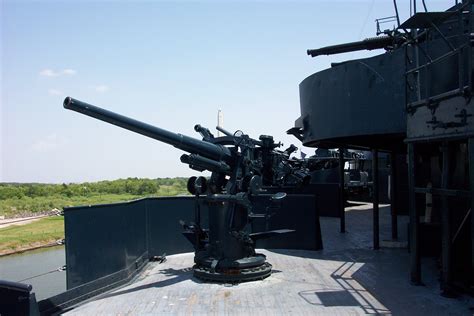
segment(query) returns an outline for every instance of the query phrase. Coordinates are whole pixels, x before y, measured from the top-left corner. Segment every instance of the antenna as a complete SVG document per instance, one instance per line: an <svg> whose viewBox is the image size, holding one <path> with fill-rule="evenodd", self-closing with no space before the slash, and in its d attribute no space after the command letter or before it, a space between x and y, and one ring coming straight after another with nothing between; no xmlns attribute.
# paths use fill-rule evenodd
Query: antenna
<svg viewBox="0 0 474 316"><path fill-rule="evenodd" d="M217 126L223 128L224 121L223 120L223 113L219 108L217 116ZM219 137L224 136L222 132L218 129L217 136Z"/></svg>

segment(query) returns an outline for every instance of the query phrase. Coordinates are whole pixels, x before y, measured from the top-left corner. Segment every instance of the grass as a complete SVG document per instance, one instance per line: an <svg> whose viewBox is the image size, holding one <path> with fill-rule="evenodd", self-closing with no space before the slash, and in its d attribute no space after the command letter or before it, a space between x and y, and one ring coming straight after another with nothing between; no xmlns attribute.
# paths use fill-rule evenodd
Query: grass
<svg viewBox="0 0 474 316"><path fill-rule="evenodd" d="M162 185L156 194L141 195L123 194L96 194L84 196L76 195L69 197L57 194L56 195L33 197L24 196L20 198L11 198L0 200L0 216L4 216L7 218L15 216L26 216L49 211L55 208L60 209L69 206L90 205L119 202L132 200L150 196L173 196L181 194L188 194L185 188L180 188L175 186L171 186Z"/></svg>
<svg viewBox="0 0 474 316"><path fill-rule="evenodd" d="M159 190L154 194L139 195L127 194L90 194L86 196L80 195L65 196L60 194L54 194L47 196L30 197L26 196L0 199L0 216L5 216L6 218L22 216L29 216L46 212L55 208L60 209L64 207L75 206L101 204L120 202L153 196L173 196L183 194L188 194L185 187L173 185L160 185ZM24 225L15 225L0 229L0 255L16 252L41 246L48 244L64 237L64 222L63 217L55 217L46 218Z"/></svg>
<svg viewBox="0 0 474 316"><path fill-rule="evenodd" d="M47 217L31 223L23 225L14 225L0 229L0 254L14 253L15 252L44 245L64 238L64 220L62 216L55 216L53 217Z"/></svg>

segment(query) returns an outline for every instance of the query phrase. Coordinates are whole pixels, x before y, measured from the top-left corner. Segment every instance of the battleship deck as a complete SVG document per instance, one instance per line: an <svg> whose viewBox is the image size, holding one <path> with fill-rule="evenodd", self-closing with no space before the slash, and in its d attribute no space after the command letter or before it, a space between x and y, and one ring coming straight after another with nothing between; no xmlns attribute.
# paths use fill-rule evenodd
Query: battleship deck
<svg viewBox="0 0 474 316"><path fill-rule="evenodd" d="M474 302L470 297L446 298L439 295L438 273L435 259L425 258L423 274L424 286L413 286L409 284L409 255L406 248L387 247L398 243L382 242L380 250L371 250L371 205L365 204L346 208L347 234L338 233L338 218L321 218L324 247L323 251L285 250L261 250L273 266L273 274L265 280L245 283L236 285L204 283L192 277L193 253L186 253L169 256L165 263L151 263L134 282L105 294L81 305L66 313L71 315L114 314L262 314L330 314L334 315L375 314L416 315L426 314L439 315L471 315ZM381 240L389 240L390 206L380 208ZM406 236L406 224L408 219L404 216L399 216L401 236ZM400 239L399 246L407 242Z"/></svg>

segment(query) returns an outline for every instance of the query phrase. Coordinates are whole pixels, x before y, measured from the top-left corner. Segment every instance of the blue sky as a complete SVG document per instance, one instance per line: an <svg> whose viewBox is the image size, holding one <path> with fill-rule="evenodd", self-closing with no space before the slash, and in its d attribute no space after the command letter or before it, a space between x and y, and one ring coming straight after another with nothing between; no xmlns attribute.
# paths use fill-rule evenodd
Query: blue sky
<svg viewBox="0 0 474 316"><path fill-rule="evenodd" d="M262 1L258 2L190 1L159 2L151 1L3 1L0 10L1 35L0 182L73 182L132 177L160 177L189 176L197 173L178 161L182 152L172 147L62 108L62 101L67 95L170 130L198 138L192 127L198 123L214 130L218 108L224 112L224 127L231 131L240 129L257 139L260 134L268 134L288 145L292 143L301 148L301 144L294 138L284 134L299 116L298 84L311 73L328 68L331 62L375 55L382 51L349 53L330 57L309 58L305 49L358 40L375 35L375 18L393 15L392 0L312 1ZM429 10L444 10L453 4L455 0L426 0ZM408 17L408 1L398 0L402 20ZM307 153L313 153L313 148L302 148Z"/></svg>

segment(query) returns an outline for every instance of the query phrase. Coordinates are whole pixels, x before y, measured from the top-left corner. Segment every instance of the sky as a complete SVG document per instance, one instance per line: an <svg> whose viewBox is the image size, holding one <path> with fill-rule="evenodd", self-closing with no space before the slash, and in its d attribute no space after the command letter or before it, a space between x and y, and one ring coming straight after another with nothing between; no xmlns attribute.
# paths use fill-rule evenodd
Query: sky
<svg viewBox="0 0 474 316"><path fill-rule="evenodd" d="M329 67L331 62L373 56L384 51L359 52L313 58L306 55L306 49L359 40L375 36L375 19L394 15L393 0L260 1L20 1L0 0L0 182L31 182L64 183L135 177L152 178L197 175L196 171L190 169L178 159L184 153L173 147L63 108L62 103L66 95L177 133L199 138L193 127L200 124L214 130L219 109L223 112L225 129L232 131L241 130L255 139L262 134L272 135L287 146L293 143L306 153L312 154L315 149L303 147L295 137L284 134L299 116L298 84L307 76ZM444 10L454 4L454 0L425 0L430 11ZM398 1L401 21L409 18L409 1Z"/></svg>

